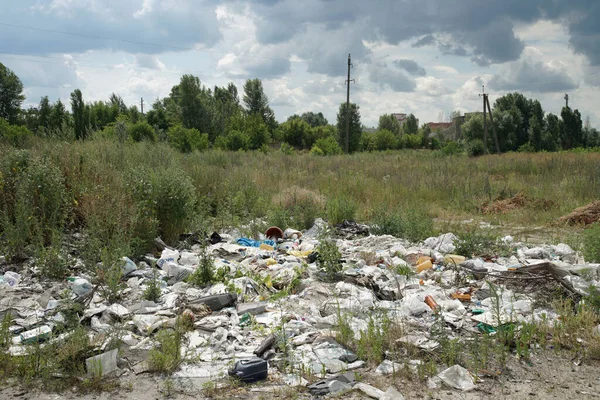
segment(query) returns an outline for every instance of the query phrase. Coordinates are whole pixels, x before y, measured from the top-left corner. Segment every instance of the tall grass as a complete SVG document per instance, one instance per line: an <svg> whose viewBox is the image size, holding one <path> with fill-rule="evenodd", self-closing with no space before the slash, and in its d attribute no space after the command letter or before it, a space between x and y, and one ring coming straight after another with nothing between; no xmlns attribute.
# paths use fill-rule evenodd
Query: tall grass
<svg viewBox="0 0 600 400"><path fill-rule="evenodd" d="M580 206L597 199L600 194L600 153L551 153L490 155L475 159L464 156L445 157L430 151L404 151L316 157L306 154L287 155L281 152L226 152L219 150L183 154L163 143L125 143L103 139L69 143L33 138L25 152L0 143L0 165L4 165L0 177L0 189L4 197L1 217L11 224L0 228L3 242L12 238L17 242L31 243L13 228L20 217L12 189L19 181L27 182L24 171L10 167L20 162L43 166L45 174L31 177L33 184L43 178L61 191L49 191L38 209L41 227L45 241L49 245L50 231L83 230L96 240L99 249L116 242L142 253L155 234L170 242L176 241L179 234L191 230L215 228L247 222L258 217L266 217L302 228L310 226L314 218L322 217L335 224L350 218L365 222L381 222L382 209L393 215L400 210L416 210L418 223L423 217L449 220L478 215L482 203L522 193L529 198L553 200L555 205L546 210L525 207L516 211L490 217L499 222L514 223L524 226L546 224ZM403 218L388 227L390 233L407 234L407 227L403 221L411 215L399 213ZM413 235L416 239L430 228L424 223ZM54 204L68 215L48 214ZM26 197L30 187L21 183Z"/></svg>

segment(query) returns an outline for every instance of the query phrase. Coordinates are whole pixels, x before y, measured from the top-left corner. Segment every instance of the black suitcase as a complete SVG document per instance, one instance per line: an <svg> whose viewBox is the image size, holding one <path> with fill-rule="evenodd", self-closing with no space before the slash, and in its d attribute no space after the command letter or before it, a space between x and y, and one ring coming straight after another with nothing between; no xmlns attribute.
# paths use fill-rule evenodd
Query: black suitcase
<svg viewBox="0 0 600 400"><path fill-rule="evenodd" d="M266 379L268 375L268 362L258 357L247 360L239 360L232 369L228 371L229 375L239 379L243 382L250 383Z"/></svg>

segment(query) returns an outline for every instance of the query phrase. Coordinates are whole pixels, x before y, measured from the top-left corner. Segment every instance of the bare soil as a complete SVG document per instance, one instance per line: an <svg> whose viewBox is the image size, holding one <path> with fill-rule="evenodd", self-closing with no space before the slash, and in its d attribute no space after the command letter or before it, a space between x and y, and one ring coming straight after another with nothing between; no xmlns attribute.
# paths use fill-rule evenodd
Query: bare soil
<svg viewBox="0 0 600 400"><path fill-rule="evenodd" d="M390 385L394 385L407 399L462 399L466 400L485 399L600 399L600 361L593 360L583 361L573 353L565 352L544 351L533 355L529 363L522 362L512 356L508 363L507 371L494 378L485 378L477 384L477 389L467 393L444 387L429 390L426 382L408 379L404 377L378 376L367 370L359 371L363 377L363 381L385 391ZM147 374L138 375L128 374L115 379L121 386L117 389L109 392L83 394L73 390L60 393L47 393L35 388L24 388L14 384L0 388L0 399L47 400L67 400L72 399L95 400L156 400L169 398L176 399L313 399L304 387L292 388L270 379L257 384L238 386L225 385L221 388L213 389L209 392L203 386L204 381L199 379L169 379L160 376ZM368 399L362 392L354 391L337 397L349 400Z"/></svg>

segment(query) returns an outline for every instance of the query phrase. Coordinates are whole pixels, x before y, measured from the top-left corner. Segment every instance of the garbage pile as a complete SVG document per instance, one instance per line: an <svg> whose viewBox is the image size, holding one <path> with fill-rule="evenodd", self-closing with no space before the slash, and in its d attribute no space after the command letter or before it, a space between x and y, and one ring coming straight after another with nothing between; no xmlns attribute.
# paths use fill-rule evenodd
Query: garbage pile
<svg viewBox="0 0 600 400"><path fill-rule="evenodd" d="M197 243L189 248L175 249L162 244L161 256L148 255L136 263L127 257L122 260L123 289L119 301L108 302L96 285L93 277L81 272L64 282L42 281L33 262L18 271L10 271L5 261L0 279L0 317L12 314L10 355L24 355L27 344L57 340L53 332L66 320L64 305L74 301L84 305L79 319L91 337L105 337L96 347L96 355L87 359L88 372L99 364L102 374L140 374L150 370L143 354L159 345L156 334L160 330L174 327L183 315L190 320L194 328L185 333L182 347L183 361L173 377L218 380L229 375L246 382L260 381L269 377L283 385L305 386L316 396L358 389L374 398L403 398L392 386L386 392L356 380L353 371L369 371L386 376L403 367L414 368L420 360L385 360L374 369L334 338L343 316L357 339L368 329L368 319L380 311L409 329L396 340L430 352L440 345L430 333L436 319L442 318L454 338L468 332L493 332L505 323L531 320L552 324L559 316L549 308L535 308L535 293L524 293L505 284L504 277L536 276L553 280L573 295L585 295L591 286L600 286L599 264L585 263L581 256L565 244L528 247L508 237L502 239L517 250L510 257L477 258L469 259L455 254L457 237L450 233L414 244L395 237L369 235L368 227L346 221L338 227L341 238L335 241L340 253L341 274L336 281L323 280L320 270L318 248L326 223L318 218L312 228L304 232L271 228L258 239L243 238L235 232L214 233L206 243ZM466 369L455 364L430 380L431 386L443 385L459 390L473 390L476 382ZM211 258L214 283L196 287L187 281L207 254ZM105 351L109 338L118 326L121 348L129 350L120 357L116 350ZM160 292L156 301L145 299L144 294L150 284L157 284ZM322 380L309 382L305 376L312 376Z"/></svg>

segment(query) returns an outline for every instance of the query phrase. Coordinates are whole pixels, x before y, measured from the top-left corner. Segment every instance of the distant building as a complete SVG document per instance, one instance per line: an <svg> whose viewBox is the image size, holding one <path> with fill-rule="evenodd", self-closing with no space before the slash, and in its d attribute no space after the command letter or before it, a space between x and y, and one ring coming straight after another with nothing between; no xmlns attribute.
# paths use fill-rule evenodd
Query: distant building
<svg viewBox="0 0 600 400"><path fill-rule="evenodd" d="M449 128L453 126L453 122L432 122L425 124L430 128L432 132L440 131L444 131Z"/></svg>
<svg viewBox="0 0 600 400"><path fill-rule="evenodd" d="M408 117L408 115L404 113L392 113L391 115L395 118L396 118L399 123L401 128L402 128L404 124L405 124ZM417 117L417 126L419 126L419 120Z"/></svg>

